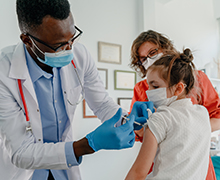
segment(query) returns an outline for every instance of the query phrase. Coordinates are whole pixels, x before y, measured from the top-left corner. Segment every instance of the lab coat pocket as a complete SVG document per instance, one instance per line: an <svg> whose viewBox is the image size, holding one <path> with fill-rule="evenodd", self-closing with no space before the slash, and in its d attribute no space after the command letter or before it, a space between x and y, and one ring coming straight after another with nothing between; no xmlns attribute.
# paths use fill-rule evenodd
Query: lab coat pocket
<svg viewBox="0 0 220 180"><path fill-rule="evenodd" d="M76 87L68 90L66 93L66 98L69 105L74 106L78 105L83 99L84 97L82 95L82 88L80 85Z"/></svg>

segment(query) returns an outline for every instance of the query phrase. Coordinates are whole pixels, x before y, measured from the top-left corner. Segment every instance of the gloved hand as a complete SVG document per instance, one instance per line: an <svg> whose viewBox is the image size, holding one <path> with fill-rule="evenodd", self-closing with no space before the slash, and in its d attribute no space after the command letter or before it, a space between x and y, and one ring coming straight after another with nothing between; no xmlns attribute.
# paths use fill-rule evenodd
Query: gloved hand
<svg viewBox="0 0 220 180"><path fill-rule="evenodd" d="M142 102L140 101L136 101L133 106L132 110L129 116L134 115L135 117L135 121L141 124L142 124L146 123L148 118L148 114L149 110L150 110L153 114L155 112L155 108L154 107L153 102L149 101ZM142 126L135 124L134 125L134 130L139 130L143 127ZM146 109L150 109L148 110Z"/></svg>
<svg viewBox="0 0 220 180"><path fill-rule="evenodd" d="M87 135L86 137L90 146L95 151L97 151L101 149L119 149L128 148L132 147L135 141L135 135L133 129L134 115L130 116L130 120L128 121L124 124L118 127L115 127L116 122L118 122L121 117L122 113L122 109L120 107L119 109L115 115L110 119L106 121L96 129L92 132Z"/></svg>

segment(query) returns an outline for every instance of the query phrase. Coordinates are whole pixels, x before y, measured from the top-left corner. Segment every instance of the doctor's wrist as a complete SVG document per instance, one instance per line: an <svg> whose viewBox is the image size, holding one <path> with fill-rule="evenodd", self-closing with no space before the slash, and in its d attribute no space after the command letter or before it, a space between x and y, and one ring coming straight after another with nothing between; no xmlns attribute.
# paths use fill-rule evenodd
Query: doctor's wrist
<svg viewBox="0 0 220 180"><path fill-rule="evenodd" d="M83 137L85 138L80 139L79 141L75 141L73 144L73 148L75 155L77 159L78 160L80 156L86 155L87 154L91 154L95 152L89 145L87 138Z"/></svg>

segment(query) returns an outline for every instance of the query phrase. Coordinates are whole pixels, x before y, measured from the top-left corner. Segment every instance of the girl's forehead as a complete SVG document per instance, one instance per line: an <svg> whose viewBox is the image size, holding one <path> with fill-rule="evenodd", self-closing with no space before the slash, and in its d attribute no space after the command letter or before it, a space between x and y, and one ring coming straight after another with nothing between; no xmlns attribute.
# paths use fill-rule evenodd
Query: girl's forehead
<svg viewBox="0 0 220 180"><path fill-rule="evenodd" d="M146 76L147 76L147 81L149 84L156 83L167 83L162 77L161 73L162 73L160 69L157 68L153 69L149 68L151 69L148 69Z"/></svg>
<svg viewBox="0 0 220 180"><path fill-rule="evenodd" d="M147 70L147 74L148 76L157 77L159 76L161 78L163 77L161 77L163 72L161 72L165 70L164 69L162 66L157 66L154 65L150 66Z"/></svg>

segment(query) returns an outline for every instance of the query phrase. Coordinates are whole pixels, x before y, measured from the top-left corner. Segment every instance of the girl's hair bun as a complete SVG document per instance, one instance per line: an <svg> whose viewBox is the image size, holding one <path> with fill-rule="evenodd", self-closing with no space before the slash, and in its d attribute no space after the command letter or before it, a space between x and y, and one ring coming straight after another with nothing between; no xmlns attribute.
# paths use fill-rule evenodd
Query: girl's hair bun
<svg viewBox="0 0 220 180"><path fill-rule="evenodd" d="M186 49L184 49L183 53L180 54L182 60L186 62L187 63L192 63L192 62L194 58L190 49L188 48Z"/></svg>

